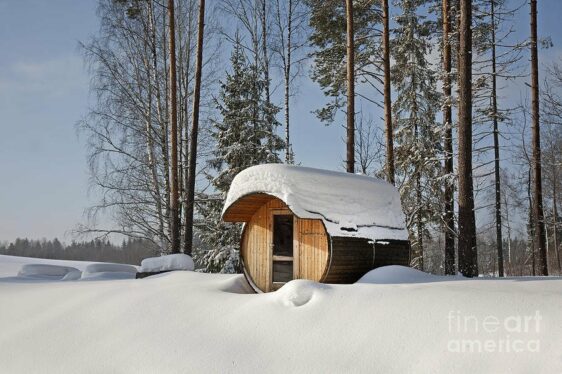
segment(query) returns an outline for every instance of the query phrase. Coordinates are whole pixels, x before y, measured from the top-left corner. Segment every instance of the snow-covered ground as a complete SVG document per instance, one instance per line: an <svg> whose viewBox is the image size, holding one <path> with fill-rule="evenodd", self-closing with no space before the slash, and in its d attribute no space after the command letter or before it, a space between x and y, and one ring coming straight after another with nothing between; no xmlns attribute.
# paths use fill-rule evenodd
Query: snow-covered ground
<svg viewBox="0 0 562 374"><path fill-rule="evenodd" d="M562 278L526 278L499 280L436 277L405 268L393 267L376 269L354 285L327 285L301 280L291 282L275 293L252 295L242 276L177 271L143 279L91 281L33 281L16 276L22 263L45 263L69 266L84 270L88 263L0 257L0 296L0 373L259 373L282 372L315 373L468 372L472 373L493 372L549 373L562 372Z"/></svg>

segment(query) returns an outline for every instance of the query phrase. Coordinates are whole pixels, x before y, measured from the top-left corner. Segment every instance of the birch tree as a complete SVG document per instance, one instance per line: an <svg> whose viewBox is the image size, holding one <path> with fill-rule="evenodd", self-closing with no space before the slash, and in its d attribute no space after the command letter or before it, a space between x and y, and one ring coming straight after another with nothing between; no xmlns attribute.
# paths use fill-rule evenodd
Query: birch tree
<svg viewBox="0 0 562 374"><path fill-rule="evenodd" d="M274 5L272 35L273 41L271 49L274 56L274 64L277 64L283 79L283 95L285 138L285 162L289 164L294 163L295 157L291 142L290 119L290 100L294 93L294 87L295 81L302 73L303 64L306 60L305 49L307 41L307 31L308 15L304 0L275 0Z"/></svg>
<svg viewBox="0 0 562 374"><path fill-rule="evenodd" d="M89 209L88 222L79 227L79 232L96 234L100 236L119 234L151 240L165 253L171 250L171 225L170 202L171 188L170 105L167 93L169 89L169 40L167 8L153 1L128 1L100 0L98 4L101 25L99 33L81 45L92 76L91 91L95 100L92 109L78 125L88 140L89 162L92 187L100 197L99 202ZM178 194L182 192L182 164L186 159L187 128L190 110L187 104L192 99L195 61L194 54L196 23L189 20L196 15L194 0L181 0L176 3L175 19L180 28L176 30L178 127ZM211 31L207 36L208 56L203 62L208 77L212 77L218 44L213 41L214 35ZM200 138L198 154L205 156L208 140L206 135ZM104 215L114 220L109 226L100 226L95 218ZM211 79L202 83L201 90L206 94L214 87ZM200 104L205 120L208 113L208 98ZM179 208L178 216L183 217Z"/></svg>

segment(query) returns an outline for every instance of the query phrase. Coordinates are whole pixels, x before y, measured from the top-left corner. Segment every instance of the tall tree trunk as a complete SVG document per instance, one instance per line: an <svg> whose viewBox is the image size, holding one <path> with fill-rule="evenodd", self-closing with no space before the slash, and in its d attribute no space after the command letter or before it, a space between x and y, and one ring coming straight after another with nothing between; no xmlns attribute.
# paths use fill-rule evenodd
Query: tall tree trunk
<svg viewBox="0 0 562 374"><path fill-rule="evenodd" d="M384 76L384 109L386 140L386 170L388 181L394 185L395 183L394 156L393 135L392 111L391 90L390 59L390 55L389 36L390 32L389 25L389 11L388 0L382 0L383 22L383 54Z"/></svg>
<svg viewBox="0 0 562 374"><path fill-rule="evenodd" d="M420 270L423 271L424 269L424 245L423 238L424 228L423 221L422 212L420 208L422 204L421 178L420 172L417 170L415 179L416 181L416 201L418 208L416 215L416 225L418 240L418 247L420 262L419 261Z"/></svg>
<svg viewBox="0 0 562 374"><path fill-rule="evenodd" d="M292 32L293 0L288 0L288 7L289 7L287 19L287 50L284 72L284 80L285 88L284 93L285 115L285 144L286 148L285 155L285 162L291 165L294 161L290 139L290 78L291 64Z"/></svg>
<svg viewBox="0 0 562 374"><path fill-rule="evenodd" d="M185 253L186 244L188 240L187 238L193 234L189 232L188 225L188 213L188 199L189 171L189 151L190 147L189 142L190 137L189 133L190 129L188 122L189 114L190 97L189 92L189 74L188 72L191 66L191 62L192 54L191 49L193 33L192 32L192 24L191 9L188 16L188 26L187 24L188 34L186 44L186 62L184 66L185 72L185 79L183 82L185 95L184 110L184 116L185 120L183 146L184 163L183 166L183 185L184 187L182 197L182 204L184 216L183 245L184 251Z"/></svg>
<svg viewBox="0 0 562 374"><path fill-rule="evenodd" d="M449 38L450 36L450 5L448 0L443 0L442 5L443 31L443 68L444 72L443 79L443 89L445 100L445 104L443 110L443 116L445 129L444 144L445 159L444 166L444 171L448 178L445 183L444 195L445 205L444 219L445 233L445 274L450 275L455 274L455 234L454 230L455 226L454 213L454 183L451 178L454 172L453 159L453 152L452 109L451 78L451 47Z"/></svg>
<svg viewBox="0 0 562 374"><path fill-rule="evenodd" d="M147 33L150 37L145 40L145 48L147 48L147 44L150 43L150 52L146 62L147 68L148 96L147 133L147 143L148 159L151 171L152 183L154 191L156 203L156 207L158 218L158 230L160 251L164 250L166 246L164 227L164 219L162 205L162 200L160 183L157 170L157 161L154 152L154 130L152 126L153 111L154 89L156 89L156 95L157 115L160 122L161 120L161 112L159 106L160 103L159 90L157 79L157 67L156 42L154 18L152 1L149 1L147 6L148 14Z"/></svg>
<svg viewBox="0 0 562 374"><path fill-rule="evenodd" d="M152 124L153 112L153 102L154 98L153 94L152 69L155 67L151 66L151 58L148 52L148 44L147 39L145 39L144 46L146 55L145 62L148 86L147 98L146 127L145 126L147 142L146 140L148 165L150 170L151 175L152 193L154 197L156 208L156 213L158 221L158 240L161 247L163 247L165 242L164 237L164 223L160 188L154 152L154 137Z"/></svg>
<svg viewBox="0 0 562 374"><path fill-rule="evenodd" d="M495 183L495 207L496 241L498 268L498 273L499 277L504 277L503 241L502 228L501 203L501 190L500 167L500 149L499 140L498 117L497 94L496 60L496 34L495 11L495 0L491 0L491 18L492 28L491 32L492 42L492 100L493 131L494 153L495 163L494 161Z"/></svg>
<svg viewBox="0 0 562 374"><path fill-rule="evenodd" d="M268 33L267 32L267 0L262 0L261 3L261 29L262 37L261 44L263 64L263 69L265 84L265 93L266 105L269 107L271 103L270 87L269 66L269 59L267 37ZM268 149L272 156L274 154L273 145L273 135L274 133L273 124L269 123L267 124L270 128L270 132L267 137Z"/></svg>
<svg viewBox="0 0 562 374"><path fill-rule="evenodd" d="M171 248L172 227L171 220L172 215L171 212L171 185L170 150L169 143L170 139L170 135L169 131L170 127L170 108L169 91L170 87L169 72L169 50L166 48L162 48L164 73L164 100L164 120L162 123L162 134L161 134L163 161L165 172L166 203L168 236L170 240L170 250ZM167 46L169 42L167 38L167 32L162 32L162 45ZM167 21L169 17L162 17L162 30L167 30L168 26Z"/></svg>
<svg viewBox="0 0 562 374"><path fill-rule="evenodd" d="M354 32L353 9L353 0L346 0L347 37L347 118L347 161L346 159L347 172L351 173L355 173L355 152L354 147L355 139L355 126L354 122L355 112L355 105L354 101L355 97L354 83Z"/></svg>
<svg viewBox="0 0 562 374"><path fill-rule="evenodd" d="M557 191L556 185L556 181L554 181L553 186L553 223L553 242L556 254L559 274L560 274L562 270L561 267L560 252L558 238L558 230L557 217L558 213L557 208L557 199L556 195Z"/></svg>
<svg viewBox="0 0 562 374"><path fill-rule="evenodd" d="M164 99L164 109L162 104L163 98L161 87L159 83L158 74L159 67L158 60L156 28L157 29L154 13L153 1L149 2L149 22L151 34L151 43L153 70L153 79L155 91L157 116L160 127L160 150L162 158L162 166L164 174L164 194L163 199L165 206L165 215L167 224L167 229L168 235L165 241L161 242L161 251L167 251L169 242L170 235L171 237L169 220L171 216L170 211L170 189L168 145L168 101ZM167 92L166 53L164 53L164 77L165 87L164 92ZM166 17L162 17L163 25L162 29L166 30ZM166 45L165 33L163 33L163 44Z"/></svg>
<svg viewBox="0 0 562 374"><path fill-rule="evenodd" d="M529 206L528 223L528 229L529 231L528 240L530 243L529 247L531 251L532 265L532 270L531 275L534 276L536 275L535 243L535 227L533 221L533 217L534 205L532 197L532 165L529 165L528 173L527 194L527 198Z"/></svg>
<svg viewBox="0 0 562 374"><path fill-rule="evenodd" d="M189 167L187 191L187 198L188 200L186 213L185 244L184 253L191 255L193 243L193 235L195 191L196 170L197 162L197 146L199 119L200 95L202 70L203 48L204 25L205 13L205 0L200 0L199 5L198 34L197 44L196 65L192 117L192 122L190 138Z"/></svg>
<svg viewBox="0 0 562 374"><path fill-rule="evenodd" d="M179 199L178 182L178 166L177 123L177 92L176 69L175 42L175 29L174 0L168 0L169 34L170 75L170 93L171 125L170 133L171 161L171 192L170 213L172 253L180 253L180 228L178 212Z"/></svg>
<svg viewBox="0 0 562 374"><path fill-rule="evenodd" d="M511 226L509 212L509 208L507 203L507 199L504 194L504 197L505 215L505 222L507 230L507 243L508 249L507 247L508 252L507 261L508 275L512 275L512 267L511 265L512 261L511 252Z"/></svg>
<svg viewBox="0 0 562 374"><path fill-rule="evenodd" d="M540 136L539 109L539 89L538 66L537 35L537 0L530 0L531 10L531 88L532 114L532 126L533 182L533 218L535 229L535 244L539 257L539 274L544 276L548 275L547 255L546 246L546 238L544 224L544 216L542 186L541 153Z"/></svg>
<svg viewBox="0 0 562 374"><path fill-rule="evenodd" d="M266 103L269 105L271 101L270 98L270 90L269 67L269 62L267 42L267 0L261 0L262 9L261 16L262 40L262 45L263 65L265 84L265 89Z"/></svg>
<svg viewBox="0 0 562 374"><path fill-rule="evenodd" d="M183 135L187 128L187 120L185 114L185 104L183 100L188 94L184 87L183 83L187 74L186 69L184 69L184 54L182 32L177 32L177 39L178 51L176 58L176 70L177 84L176 88L177 102L177 138L178 172L177 176L178 180L178 217L180 249L181 247L181 233L183 209L184 204L181 202L185 195L184 182L184 170L186 162L182 150L184 147L184 139ZM183 24L181 15L177 20L176 29L181 30L187 27ZM178 2L176 6L178 14L182 15L182 2Z"/></svg>
<svg viewBox="0 0 562 374"><path fill-rule="evenodd" d="M552 204L553 226L553 244L556 256L559 275L561 272L561 265L559 245L558 234L558 206L557 208L558 200L558 177L557 166L554 162L551 163L552 173Z"/></svg>
<svg viewBox="0 0 562 374"><path fill-rule="evenodd" d="M458 140L459 144L458 169L459 175L458 180L459 238L458 246L459 258L459 272L468 277L478 276L475 218L472 170L472 85L471 81L472 75L472 33L471 29L472 11L472 0L460 0L460 33L458 81L459 87Z"/></svg>

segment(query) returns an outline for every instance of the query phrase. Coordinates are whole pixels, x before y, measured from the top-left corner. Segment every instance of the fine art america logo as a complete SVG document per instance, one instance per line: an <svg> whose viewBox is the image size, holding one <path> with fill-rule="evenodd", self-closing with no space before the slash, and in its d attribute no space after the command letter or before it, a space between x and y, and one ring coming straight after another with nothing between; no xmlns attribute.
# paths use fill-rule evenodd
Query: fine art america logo
<svg viewBox="0 0 562 374"><path fill-rule="evenodd" d="M451 337L448 342L447 348L449 352L460 353L520 353L525 352L536 353L540 352L540 338L542 316L539 311L529 315L511 315L499 317L494 315L479 317L452 310L447 314L448 330Z"/></svg>

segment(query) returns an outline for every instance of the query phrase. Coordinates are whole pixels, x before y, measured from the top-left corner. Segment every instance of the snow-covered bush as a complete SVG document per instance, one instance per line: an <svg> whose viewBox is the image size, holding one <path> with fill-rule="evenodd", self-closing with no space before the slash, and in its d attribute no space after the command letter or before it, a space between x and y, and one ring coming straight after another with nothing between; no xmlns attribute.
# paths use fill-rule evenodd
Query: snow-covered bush
<svg viewBox="0 0 562 374"><path fill-rule="evenodd" d="M198 258L199 262L203 265L203 270L206 272L231 273L239 273L241 270L239 251L234 245L229 247L215 247L203 252L201 252Z"/></svg>

